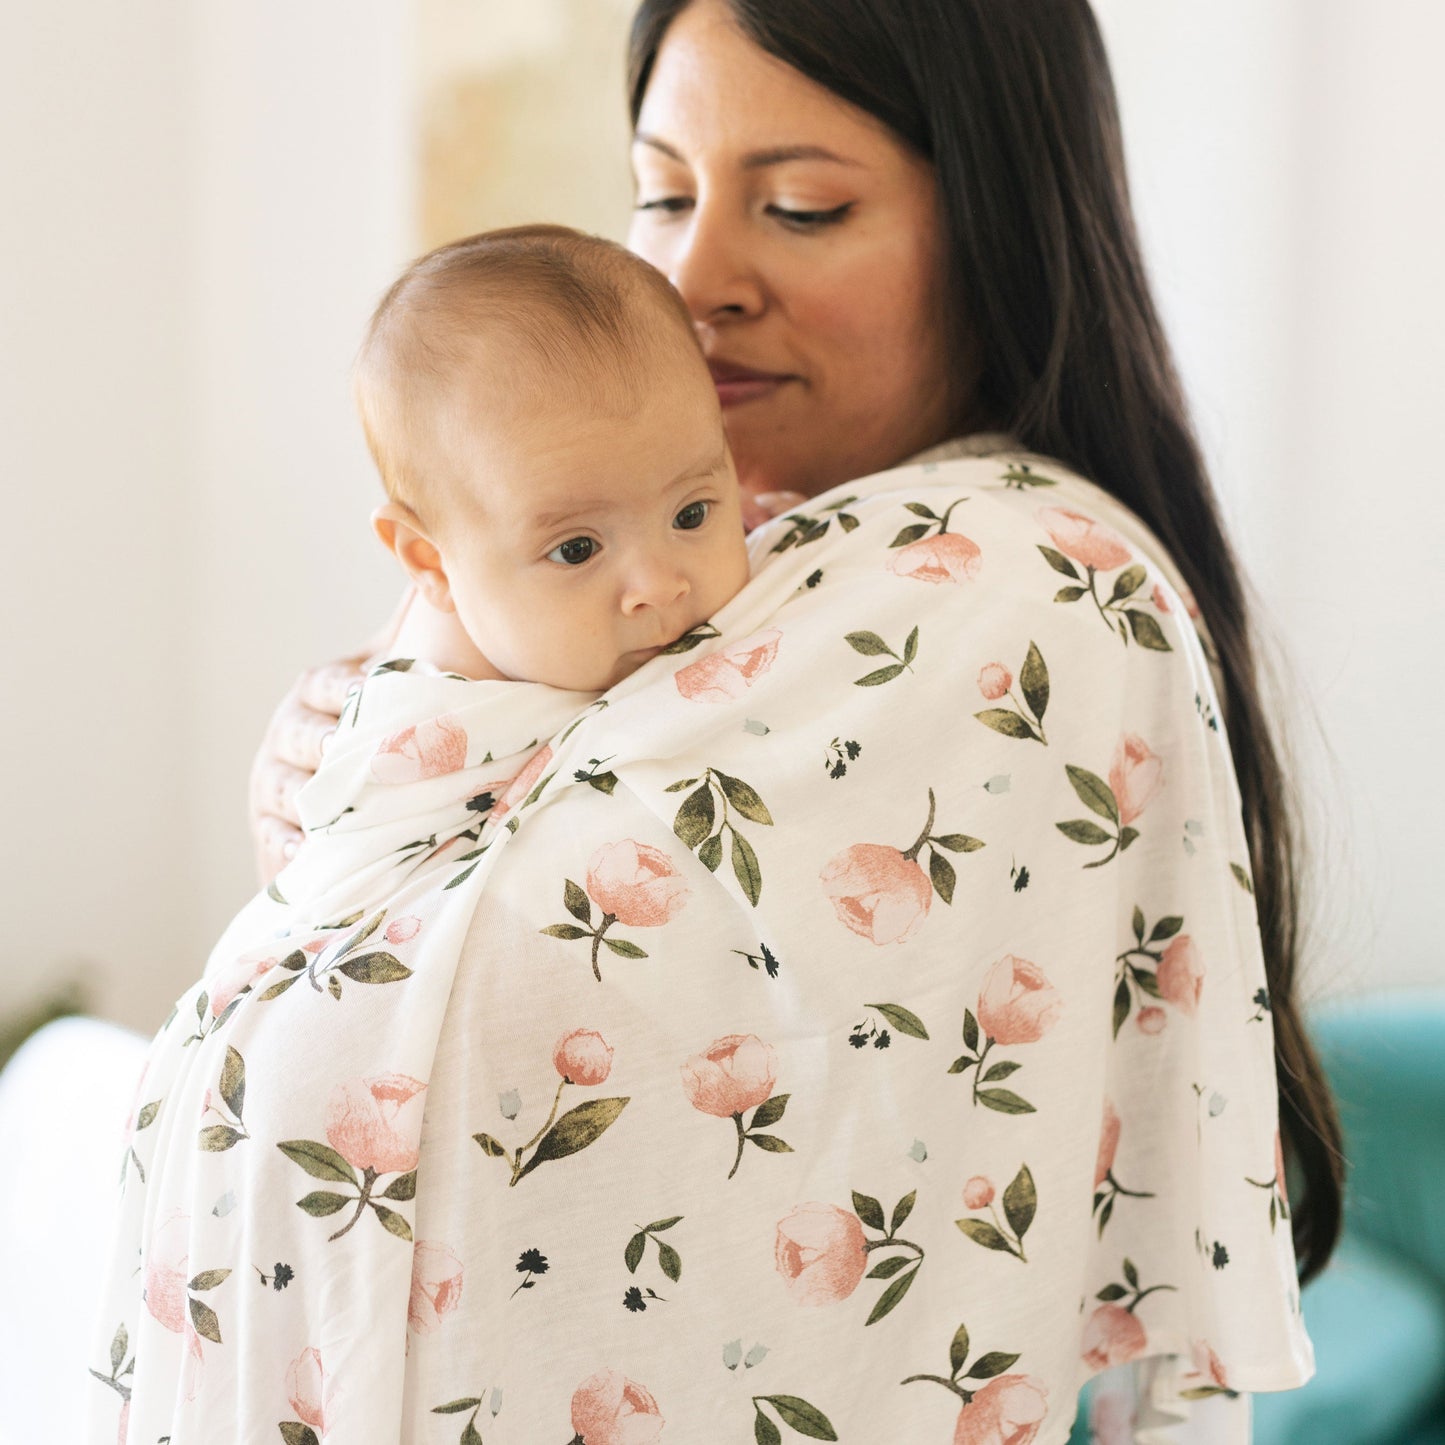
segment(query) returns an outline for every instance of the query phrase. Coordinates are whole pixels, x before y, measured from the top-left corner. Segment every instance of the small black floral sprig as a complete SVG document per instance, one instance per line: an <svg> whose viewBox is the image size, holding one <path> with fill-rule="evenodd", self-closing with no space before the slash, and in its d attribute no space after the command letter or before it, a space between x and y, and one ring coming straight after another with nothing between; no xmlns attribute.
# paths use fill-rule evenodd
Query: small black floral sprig
<svg viewBox="0 0 1445 1445"><path fill-rule="evenodd" d="M989 1352L980 1356L971 1367L965 1372L971 1342L965 1325L961 1323L954 1335L949 1352L950 1374L946 1376L931 1374L917 1374L906 1377L899 1383L929 1381L942 1385L958 1396L965 1405L971 1402L976 1392L965 1388L960 1382L964 1380L985 1381L996 1377L1008 1370L1022 1357L1019 1353Z"/></svg>
<svg viewBox="0 0 1445 1445"><path fill-rule="evenodd" d="M868 687L879 686L900 676L905 670L912 671L918 648L919 628L915 625L906 638L902 655L895 652L882 637L872 631L861 631L848 633L845 639L854 650L865 656L875 656L886 655L896 660L856 680L854 685Z"/></svg>
<svg viewBox="0 0 1445 1445"><path fill-rule="evenodd" d="M1255 992L1252 1001L1256 1007L1256 1011L1248 1021L1263 1021L1266 1015L1271 1012L1271 1006L1269 994L1267 988L1262 986Z"/></svg>
<svg viewBox="0 0 1445 1445"><path fill-rule="evenodd" d="M528 1248L522 1252L515 1267L517 1271L525 1276L509 1297L514 1297L516 1293L523 1289L535 1287L534 1275L539 1276L546 1273L549 1267L548 1259L537 1248Z"/></svg>
<svg viewBox="0 0 1445 1445"><path fill-rule="evenodd" d="M780 965L779 961L766 944L760 942L759 946L761 953L756 955L743 950L735 949L730 951L744 957L755 971L761 966L770 978L778 977Z"/></svg>
<svg viewBox="0 0 1445 1445"><path fill-rule="evenodd" d="M854 740L841 740L836 736L827 747L824 764L825 770L830 778L839 779L846 775L848 762L856 760L862 751L861 744Z"/></svg>
<svg viewBox="0 0 1445 1445"><path fill-rule="evenodd" d="M1245 1182L1268 1192L1270 1196L1269 1217L1271 1232L1275 1230L1277 1220L1289 1220L1291 1216L1287 1198L1279 1186L1278 1179L1273 1176L1262 1181L1246 1176Z"/></svg>
<svg viewBox="0 0 1445 1445"><path fill-rule="evenodd" d="M854 1211L865 1228L880 1232L884 1238L864 1241L865 1254L877 1249L901 1248L912 1253L882 1259L868 1271L867 1279L892 1279L876 1302L865 1322L865 1327L886 1316L902 1301L921 1268L925 1252L917 1243L897 1237L897 1231L906 1220L915 1205L917 1190L911 1191L896 1203L886 1227L882 1207L877 1199L853 1189L852 1198Z"/></svg>
<svg viewBox="0 0 1445 1445"><path fill-rule="evenodd" d="M276 1262L273 1267L273 1272L269 1276L258 1267L252 1265L259 1277L259 1282L263 1288L269 1284L275 1292L282 1291L294 1278L294 1271L291 1266L281 1262Z"/></svg>
<svg viewBox="0 0 1445 1445"><path fill-rule="evenodd" d="M901 1034L924 1040L929 1038L926 1028L917 1015L900 1005L889 1003L867 1003L865 1007L875 1009ZM871 1040L874 1047L880 1049L888 1047L892 1039L887 1028L882 1028L865 1020L854 1027L848 1038L849 1044L858 1049L864 1048Z"/></svg>
<svg viewBox="0 0 1445 1445"><path fill-rule="evenodd" d="M220 1096L232 1115L234 1122L207 1126L199 1131L198 1146L202 1151L222 1152L251 1137L244 1127L242 1117L246 1085L244 1057L232 1046L228 1045L219 1082ZM212 1102L206 1112L220 1112Z"/></svg>
<svg viewBox="0 0 1445 1445"><path fill-rule="evenodd" d="M852 532L859 524L857 517L842 510L857 500L857 496L849 496L820 510L818 516L810 516L800 511L786 514L786 520L793 524L772 549L771 553L780 553L792 547L800 547L821 539L826 533L835 517L844 532Z"/></svg>

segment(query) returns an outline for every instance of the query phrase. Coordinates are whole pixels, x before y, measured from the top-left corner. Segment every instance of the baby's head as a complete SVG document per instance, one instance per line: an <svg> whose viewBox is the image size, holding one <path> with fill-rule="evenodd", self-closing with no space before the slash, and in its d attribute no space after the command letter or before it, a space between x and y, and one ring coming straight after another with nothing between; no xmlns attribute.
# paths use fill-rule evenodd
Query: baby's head
<svg viewBox="0 0 1445 1445"><path fill-rule="evenodd" d="M373 515L373 526L435 607L455 613L474 645L501 676L579 690L604 690L719 609L748 579L739 491L715 390L684 303L660 273L618 245L561 227L538 225L486 233L441 247L411 265L384 296L370 322L355 369L356 393L366 435L390 500Z"/></svg>

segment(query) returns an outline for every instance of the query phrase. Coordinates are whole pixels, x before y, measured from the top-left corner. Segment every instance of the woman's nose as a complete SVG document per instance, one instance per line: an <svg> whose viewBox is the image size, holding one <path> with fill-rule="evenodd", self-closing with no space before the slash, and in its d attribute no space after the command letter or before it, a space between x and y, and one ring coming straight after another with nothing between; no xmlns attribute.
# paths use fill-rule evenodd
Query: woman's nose
<svg viewBox="0 0 1445 1445"><path fill-rule="evenodd" d="M670 281L682 295L695 321L701 324L756 317L766 308L766 292L743 233L743 219L725 214L717 202L698 199L666 269Z"/></svg>

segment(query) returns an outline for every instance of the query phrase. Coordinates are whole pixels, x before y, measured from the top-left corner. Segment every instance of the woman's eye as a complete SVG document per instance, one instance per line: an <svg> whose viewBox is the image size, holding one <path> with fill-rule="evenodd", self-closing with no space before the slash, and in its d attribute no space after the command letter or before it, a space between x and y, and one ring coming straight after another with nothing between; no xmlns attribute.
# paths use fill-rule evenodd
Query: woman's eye
<svg viewBox="0 0 1445 1445"><path fill-rule="evenodd" d="M634 210L639 211L659 211L671 214L679 212L692 204L691 198L683 196L667 196L648 201L636 203Z"/></svg>
<svg viewBox="0 0 1445 1445"><path fill-rule="evenodd" d="M586 537L576 537L563 542L547 554L547 559L556 561L565 565L575 566L590 559L597 547L593 539Z"/></svg>
<svg viewBox="0 0 1445 1445"><path fill-rule="evenodd" d="M840 222L852 208L854 203L850 202L829 210L794 210L772 204L766 208L768 213L787 225L803 230L819 228Z"/></svg>
<svg viewBox="0 0 1445 1445"><path fill-rule="evenodd" d="M699 501L688 505L679 512L675 519L675 525L683 529L695 529L701 526L706 519L710 508L711 503Z"/></svg>

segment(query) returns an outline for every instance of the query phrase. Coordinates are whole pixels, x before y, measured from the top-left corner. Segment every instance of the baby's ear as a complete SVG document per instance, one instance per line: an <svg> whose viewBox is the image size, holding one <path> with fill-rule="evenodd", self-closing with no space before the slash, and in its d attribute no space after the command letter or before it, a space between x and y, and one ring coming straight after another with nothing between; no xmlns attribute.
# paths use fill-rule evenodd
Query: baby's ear
<svg viewBox="0 0 1445 1445"><path fill-rule="evenodd" d="M400 502L389 501L371 513L372 528L384 547L395 556L431 606L440 611L449 612L455 611L444 559L419 518L411 508Z"/></svg>

